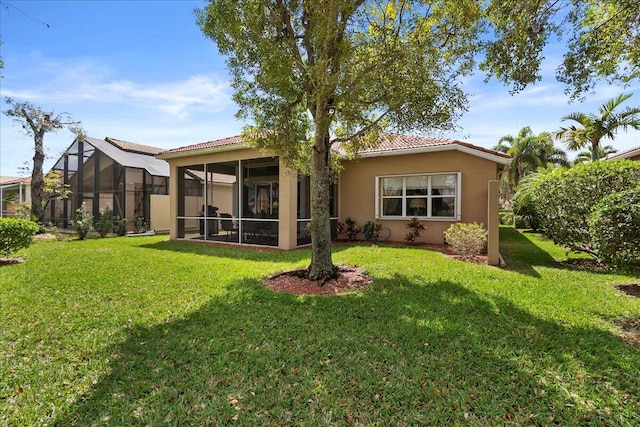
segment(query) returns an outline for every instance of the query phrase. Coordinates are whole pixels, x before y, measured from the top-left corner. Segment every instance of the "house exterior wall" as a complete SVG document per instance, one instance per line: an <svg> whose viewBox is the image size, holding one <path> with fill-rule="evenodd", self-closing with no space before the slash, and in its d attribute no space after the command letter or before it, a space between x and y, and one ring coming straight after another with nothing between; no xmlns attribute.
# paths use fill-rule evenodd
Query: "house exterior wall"
<svg viewBox="0 0 640 427"><path fill-rule="evenodd" d="M362 158L343 162L344 167L339 179L339 215L342 222L349 216L360 226L369 221L378 221L385 227L391 230L389 241L403 241L405 235L409 230L405 227L410 218L394 219L375 219L376 193L376 177L388 175L401 175L461 172L460 217L461 222L478 222L488 226L488 181L498 179L498 167L495 162L458 151L451 150L439 152ZM440 244L444 241L444 231L455 221L450 219L421 219L427 228L416 242Z"/></svg>
<svg viewBox="0 0 640 427"><path fill-rule="evenodd" d="M157 231L168 231L170 227L170 196L166 195L160 195L152 194L150 197L150 209L151 213L150 218L150 228Z"/></svg>

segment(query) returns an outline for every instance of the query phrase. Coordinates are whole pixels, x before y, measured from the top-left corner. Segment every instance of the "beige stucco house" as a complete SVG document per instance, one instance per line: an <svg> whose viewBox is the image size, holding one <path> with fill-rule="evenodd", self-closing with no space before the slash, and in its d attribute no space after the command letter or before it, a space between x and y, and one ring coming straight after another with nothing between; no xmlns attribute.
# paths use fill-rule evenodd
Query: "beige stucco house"
<svg viewBox="0 0 640 427"><path fill-rule="evenodd" d="M16 214L16 206L23 203L31 203L31 177L0 177L0 199L1 203L0 208L0 217L14 217Z"/></svg>
<svg viewBox="0 0 640 427"><path fill-rule="evenodd" d="M361 152L356 160L344 158L342 171L331 191L330 206L333 225L350 217L360 225L368 221L378 221L391 231L389 241L403 241L408 220L416 216L427 226L419 240L426 243L443 243L443 232L454 222L482 222L490 231L490 246L497 260L497 228L498 208L497 179L511 159L508 155L457 140L397 135L383 135L376 147ZM311 242L305 228L310 219L309 178L287 169L274 153L257 150L248 146L241 136L227 138L168 150L158 155L170 164L170 238L218 241L240 244L273 246L288 250ZM201 176L204 187L202 199L194 197L185 176ZM233 177L229 192L220 192L212 187L216 176ZM218 207L215 211L206 212L205 206Z"/></svg>

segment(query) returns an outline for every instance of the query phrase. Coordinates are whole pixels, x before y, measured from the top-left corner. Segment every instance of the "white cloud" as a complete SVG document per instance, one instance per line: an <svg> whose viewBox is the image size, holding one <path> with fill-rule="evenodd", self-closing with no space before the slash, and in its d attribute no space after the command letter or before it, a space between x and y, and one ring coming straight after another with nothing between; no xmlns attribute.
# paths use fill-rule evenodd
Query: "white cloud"
<svg viewBox="0 0 640 427"><path fill-rule="evenodd" d="M215 75L193 75L180 80L160 82L140 82L113 78L113 71L106 66L91 60L86 60L63 64L44 60L30 67L30 75L22 78L7 78L3 83L3 95L20 100L26 100L38 104L72 105L89 102L97 104L117 104L162 112L183 119L197 111L218 112L232 105L231 89L227 81Z"/></svg>

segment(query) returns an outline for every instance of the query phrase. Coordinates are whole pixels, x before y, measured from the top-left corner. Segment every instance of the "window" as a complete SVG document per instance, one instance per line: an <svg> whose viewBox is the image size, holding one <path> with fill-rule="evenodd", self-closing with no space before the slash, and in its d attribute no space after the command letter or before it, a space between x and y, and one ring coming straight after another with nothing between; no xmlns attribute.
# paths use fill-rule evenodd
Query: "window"
<svg viewBox="0 0 640 427"><path fill-rule="evenodd" d="M455 173L411 175L405 176L388 176L376 178L376 218L397 218L416 217L438 219L460 219L460 172Z"/></svg>

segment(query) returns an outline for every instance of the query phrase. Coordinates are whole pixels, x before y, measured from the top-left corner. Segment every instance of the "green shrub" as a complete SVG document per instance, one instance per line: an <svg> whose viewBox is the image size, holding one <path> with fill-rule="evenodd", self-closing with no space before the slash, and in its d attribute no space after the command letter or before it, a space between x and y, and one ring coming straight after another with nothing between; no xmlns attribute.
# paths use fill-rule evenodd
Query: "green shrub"
<svg viewBox="0 0 640 427"><path fill-rule="evenodd" d="M526 175L519 183L517 192L513 195L513 210L515 215L514 222L515 228L522 229L529 228L535 231L540 230L540 217L538 213L537 205L535 199L547 174L551 173L556 169L548 169Z"/></svg>
<svg viewBox="0 0 640 427"><path fill-rule="evenodd" d="M356 240L356 235L361 231L360 227L356 226L356 221L347 216L345 223L338 222L336 229L339 235L346 235L349 242Z"/></svg>
<svg viewBox="0 0 640 427"><path fill-rule="evenodd" d="M518 229L527 229L531 228L530 223L528 217L521 215L514 215L514 227Z"/></svg>
<svg viewBox="0 0 640 427"><path fill-rule="evenodd" d="M588 253L597 257L597 252L593 246L589 230L589 217L594 207L606 196L636 187L640 181L640 162L623 160L619 161L601 161L578 165L570 169L556 169L546 173L537 174L525 182L524 190L516 197L518 213L527 212L531 225L553 239L555 243L574 251Z"/></svg>
<svg viewBox="0 0 640 427"><path fill-rule="evenodd" d="M589 219L589 231L594 250L598 253L599 258L607 264L630 268L640 267L640 187L610 195L604 198L595 207Z"/></svg>
<svg viewBox="0 0 640 427"><path fill-rule="evenodd" d="M86 211L86 207L84 202L76 211L76 218L73 224L75 228L78 233L78 237L80 240L84 240L89 232L93 229L93 217L92 213Z"/></svg>
<svg viewBox="0 0 640 427"><path fill-rule="evenodd" d="M412 218L406 225L410 230L405 236L405 240L412 242L421 235L421 231L425 230L426 228L422 221L418 220L418 218Z"/></svg>
<svg viewBox="0 0 640 427"><path fill-rule="evenodd" d="M362 227L362 232L366 240L371 240L377 243L380 239L380 233L383 227L381 223L377 222L367 221Z"/></svg>
<svg viewBox="0 0 640 427"><path fill-rule="evenodd" d="M17 218L0 218L0 254L6 257L14 253L20 249L29 247L31 245L33 237L39 230L39 226L34 222L29 220Z"/></svg>
<svg viewBox="0 0 640 427"><path fill-rule="evenodd" d="M474 256L482 253L485 249L488 234L482 224L474 223L453 223L445 232L445 238L451 249L454 253L466 256Z"/></svg>
<svg viewBox="0 0 640 427"><path fill-rule="evenodd" d="M128 222L126 218L121 218L117 216L114 219L113 232L117 234L119 236L123 236L126 234L127 228L127 222Z"/></svg>
<svg viewBox="0 0 640 427"><path fill-rule="evenodd" d="M147 225L144 219L144 217L140 216L136 216L134 219L134 225L133 223L134 229L134 233L143 233L146 231L146 227Z"/></svg>
<svg viewBox="0 0 640 427"><path fill-rule="evenodd" d="M101 237L105 237L108 233L112 232L114 227L113 216L113 212L107 204L101 214L99 219L96 224L96 228L100 236Z"/></svg>
<svg viewBox="0 0 640 427"><path fill-rule="evenodd" d="M499 221L501 225L514 226L514 220L515 214L511 211L501 211L499 214Z"/></svg>

